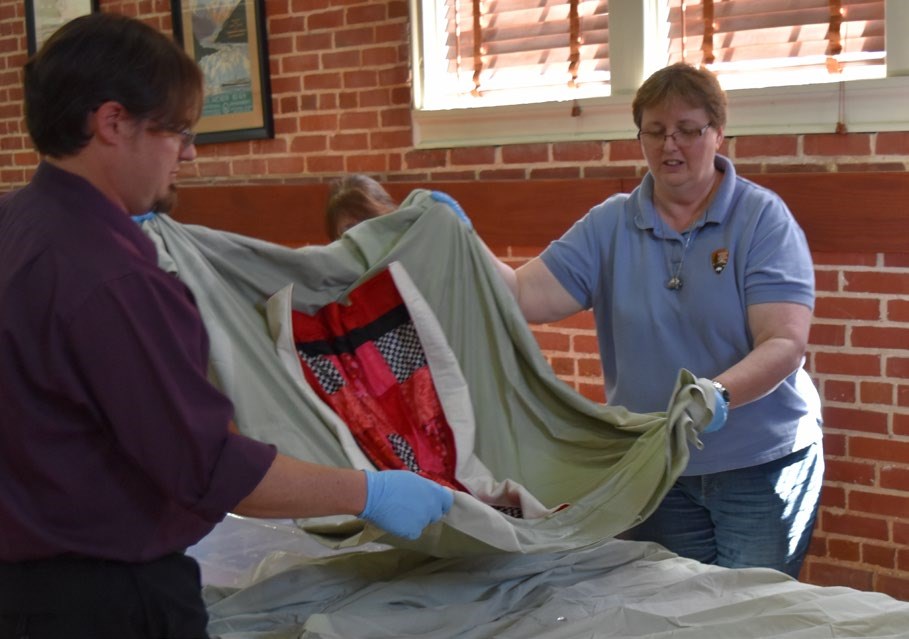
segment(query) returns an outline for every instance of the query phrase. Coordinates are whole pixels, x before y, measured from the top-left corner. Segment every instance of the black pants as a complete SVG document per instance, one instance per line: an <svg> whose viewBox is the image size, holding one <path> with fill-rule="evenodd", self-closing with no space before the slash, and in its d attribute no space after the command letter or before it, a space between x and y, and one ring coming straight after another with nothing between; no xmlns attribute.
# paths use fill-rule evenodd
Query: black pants
<svg viewBox="0 0 909 639"><path fill-rule="evenodd" d="M174 554L148 563L129 563L81 558L63 558L0 564L0 639L207 639L207 613L202 600L199 568L195 560L182 554Z"/></svg>

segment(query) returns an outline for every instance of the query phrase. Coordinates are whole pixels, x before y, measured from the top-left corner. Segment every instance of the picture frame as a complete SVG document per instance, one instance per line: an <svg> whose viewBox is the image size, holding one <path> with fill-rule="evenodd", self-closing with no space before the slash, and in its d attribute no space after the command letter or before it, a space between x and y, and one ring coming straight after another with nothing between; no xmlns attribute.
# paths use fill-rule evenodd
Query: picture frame
<svg viewBox="0 0 909 639"><path fill-rule="evenodd" d="M195 144L201 144L272 138L274 134L268 61L267 35L263 0L171 0L173 30L175 39L202 69L204 80L204 100L201 117L194 130L197 134Z"/></svg>
<svg viewBox="0 0 909 639"><path fill-rule="evenodd" d="M25 10L28 56L34 55L53 32L72 19L99 11L99 0L25 0Z"/></svg>

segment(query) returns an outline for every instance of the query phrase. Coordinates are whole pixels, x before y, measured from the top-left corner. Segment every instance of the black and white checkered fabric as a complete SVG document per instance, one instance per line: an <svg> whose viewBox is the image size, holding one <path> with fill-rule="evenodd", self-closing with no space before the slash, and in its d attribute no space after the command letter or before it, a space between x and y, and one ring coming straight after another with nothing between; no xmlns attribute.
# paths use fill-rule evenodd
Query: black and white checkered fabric
<svg viewBox="0 0 909 639"><path fill-rule="evenodd" d="M410 322L394 328L375 340L375 344L399 383L403 383L418 369L426 365L425 355L414 327Z"/></svg>
<svg viewBox="0 0 909 639"><path fill-rule="evenodd" d="M417 463L415 454L409 443L402 437L395 433L388 435L388 439L395 453L402 461L408 469L413 472L418 472L420 469Z"/></svg>
<svg viewBox="0 0 909 639"><path fill-rule="evenodd" d="M316 378L319 384L327 394L332 394L336 392L344 386L344 380L332 361L327 357L319 355L308 355L301 350L298 350L298 354L303 361L309 366Z"/></svg>

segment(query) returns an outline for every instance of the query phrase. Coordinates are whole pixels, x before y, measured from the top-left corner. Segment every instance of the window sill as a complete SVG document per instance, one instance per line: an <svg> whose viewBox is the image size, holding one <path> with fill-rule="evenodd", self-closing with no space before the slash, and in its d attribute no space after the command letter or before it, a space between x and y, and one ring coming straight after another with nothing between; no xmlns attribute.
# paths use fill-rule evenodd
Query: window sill
<svg viewBox="0 0 909 639"><path fill-rule="evenodd" d="M636 134L631 115L632 94L601 98L512 106L441 110L413 110L414 147L425 149L591 140L632 140ZM728 91L729 115L726 131L727 136L821 133L833 133L840 116L840 82L821 84ZM852 81L844 84L843 101L846 125L849 132L909 131L909 75L882 79ZM575 103L582 110L577 117L571 115Z"/></svg>

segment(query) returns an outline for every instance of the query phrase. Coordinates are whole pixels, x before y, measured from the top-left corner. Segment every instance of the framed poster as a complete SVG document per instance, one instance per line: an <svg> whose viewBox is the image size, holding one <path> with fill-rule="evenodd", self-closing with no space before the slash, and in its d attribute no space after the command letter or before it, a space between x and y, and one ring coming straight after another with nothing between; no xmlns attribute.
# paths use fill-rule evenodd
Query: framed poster
<svg viewBox="0 0 909 639"><path fill-rule="evenodd" d="M201 68L204 79L204 100L201 119L195 127L197 144L269 138L274 136L268 68L267 40L263 0L171 0L174 35L177 40Z"/></svg>
<svg viewBox="0 0 909 639"><path fill-rule="evenodd" d="M67 22L75 18L95 12L99 10L98 0L25 0L27 43L29 56L36 52L53 32Z"/></svg>

